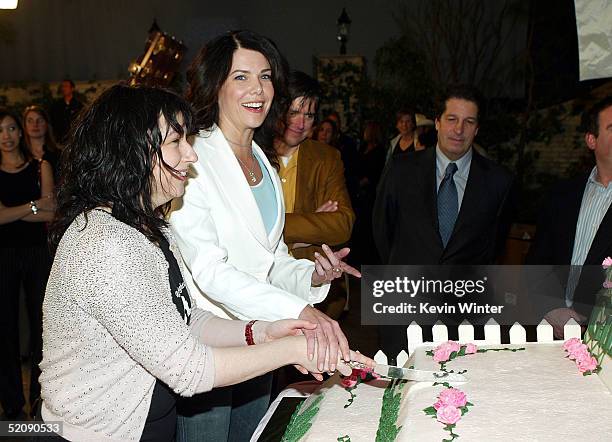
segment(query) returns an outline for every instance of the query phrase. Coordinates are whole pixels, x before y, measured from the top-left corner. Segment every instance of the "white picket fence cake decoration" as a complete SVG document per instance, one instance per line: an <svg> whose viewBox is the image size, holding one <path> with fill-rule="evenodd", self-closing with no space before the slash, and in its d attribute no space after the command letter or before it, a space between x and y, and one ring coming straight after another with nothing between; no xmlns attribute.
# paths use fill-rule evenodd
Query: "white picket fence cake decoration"
<svg viewBox="0 0 612 442"><path fill-rule="evenodd" d="M417 347L424 346L434 346L448 340L448 327L439 321L432 327L433 342L423 342L422 327L413 321L406 330L408 353L404 349L398 354L396 359L398 366L403 366ZM458 342L463 343L473 343L477 345L501 345L501 327L492 317L484 326L485 340L474 340L474 326L465 319L458 327ZM581 338L581 326L572 318L564 326L564 339L555 341L553 337L553 328L544 318L536 328L537 343L562 342L573 337ZM509 333L510 344L523 344L527 342L525 328L517 322L511 326ZM378 364L388 364L388 356L380 349L373 358Z"/></svg>

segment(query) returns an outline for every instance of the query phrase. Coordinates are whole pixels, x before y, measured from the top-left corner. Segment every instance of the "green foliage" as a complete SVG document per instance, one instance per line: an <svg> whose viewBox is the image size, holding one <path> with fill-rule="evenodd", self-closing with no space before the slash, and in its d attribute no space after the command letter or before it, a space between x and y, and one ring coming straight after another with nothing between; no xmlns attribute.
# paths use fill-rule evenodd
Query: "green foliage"
<svg viewBox="0 0 612 442"><path fill-rule="evenodd" d="M593 357L597 360L599 365L601 365L605 356L612 357L612 289L603 288L598 295L595 306L592 311L584 341ZM606 280L612 280L612 267L606 271Z"/></svg>
<svg viewBox="0 0 612 442"><path fill-rule="evenodd" d="M394 380L387 386L384 392L380 418L376 438L376 442L393 442L397 436L402 427L396 425L398 420L401 398L401 394L399 391L407 381L398 380Z"/></svg>
<svg viewBox="0 0 612 442"><path fill-rule="evenodd" d="M0 106L5 107L19 115L23 112L26 107L35 104L40 106L47 110L49 110L53 101L53 95L51 91L49 83L42 83L29 91L30 99L31 100L15 102L9 102L7 95L0 95ZM26 84L20 84L16 86L27 90Z"/></svg>
<svg viewBox="0 0 612 442"><path fill-rule="evenodd" d="M303 413L300 413L302 404L297 407L290 419L290 421L282 438L282 442L297 442L305 435L312 425L312 421L320 409L318 406L325 395L321 394L306 408Z"/></svg>
<svg viewBox="0 0 612 442"><path fill-rule="evenodd" d="M317 72L319 73L321 86L323 90L321 110L323 114L331 110L336 109L339 103L344 108L344 118L346 131L355 135L359 135L361 131L361 97L363 97L367 81L362 68L357 64L347 61L341 63L325 62L317 61Z"/></svg>
<svg viewBox="0 0 612 442"><path fill-rule="evenodd" d="M386 125L386 129L391 132L395 125L395 113L402 108L407 108L433 116L434 99L436 86L433 82L424 57L421 52L417 51L406 36L401 36L387 41L377 50L374 61L376 75L375 79L369 86L369 90L364 103L364 115L369 119L374 119Z"/></svg>

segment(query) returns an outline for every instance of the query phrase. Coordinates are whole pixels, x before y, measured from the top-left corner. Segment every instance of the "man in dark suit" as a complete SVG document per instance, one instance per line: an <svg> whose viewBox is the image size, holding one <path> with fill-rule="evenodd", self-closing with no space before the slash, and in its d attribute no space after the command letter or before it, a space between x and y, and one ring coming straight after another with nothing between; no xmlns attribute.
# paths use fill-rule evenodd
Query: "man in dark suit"
<svg viewBox="0 0 612 442"><path fill-rule="evenodd" d="M73 81L69 79L64 79L61 84L60 90L62 95L62 98L53 102L50 113L52 121L55 136L58 142L64 145L73 121L84 106L74 95L75 85Z"/></svg>
<svg viewBox="0 0 612 442"><path fill-rule="evenodd" d="M594 105L585 115L584 121L586 146L594 153L596 164L590 173L556 184L545 199L537 227L535 240L530 249L526 260L527 264L571 265L569 272L560 272L560 292L545 317L553 327L555 336L559 338L563 337L563 326L571 317L580 322L585 322L594 304L596 293L600 290L604 276L601 266L603 260L612 254L612 212L610 208L612 200L612 103L612 97L607 97Z"/></svg>
<svg viewBox="0 0 612 442"><path fill-rule="evenodd" d="M373 216L374 237L383 263L391 265L492 264L501 248L510 225L509 202L513 179L507 170L479 154L473 148L473 141L479 129L479 95L471 86L451 86L443 97L435 122L439 137L436 148L414 152L390 162L379 187ZM394 355L406 345L402 339L389 337L388 330L381 333L381 345Z"/></svg>

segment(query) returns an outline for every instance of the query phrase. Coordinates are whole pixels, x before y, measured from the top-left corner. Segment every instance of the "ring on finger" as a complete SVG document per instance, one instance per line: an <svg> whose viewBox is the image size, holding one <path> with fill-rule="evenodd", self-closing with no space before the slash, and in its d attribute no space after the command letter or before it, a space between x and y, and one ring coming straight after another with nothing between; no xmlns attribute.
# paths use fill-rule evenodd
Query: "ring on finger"
<svg viewBox="0 0 612 442"><path fill-rule="evenodd" d="M340 273L343 271L340 268L336 267L335 267L331 270L336 273Z"/></svg>

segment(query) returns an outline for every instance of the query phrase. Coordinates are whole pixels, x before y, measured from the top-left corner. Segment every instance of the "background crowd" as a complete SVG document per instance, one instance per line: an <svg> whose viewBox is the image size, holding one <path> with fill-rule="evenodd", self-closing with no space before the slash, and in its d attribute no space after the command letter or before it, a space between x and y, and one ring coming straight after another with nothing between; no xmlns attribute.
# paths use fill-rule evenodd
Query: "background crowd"
<svg viewBox="0 0 612 442"><path fill-rule="evenodd" d="M232 36L242 44L232 50L234 64L243 64L236 85L210 71L215 56L203 49L191 66L187 98L195 109L196 126L201 131L192 142L201 160L194 165L198 173L169 219L185 262L188 287L212 298L209 309L241 320L292 317L329 327L330 333L318 340L328 339L333 352L349 350L337 321L344 309L348 283L340 274L360 275L346 261L357 267L364 264L492 264L500 261L511 225L522 202L511 172L494 162L475 141L483 118L482 101L476 88L457 84L437 92L438 104L430 116L414 112L419 103L405 103L396 110L393 133L384 131L390 122L364 120L361 135L346 134L339 112L321 112L322 90L317 81L301 71L290 71L272 43L247 34ZM40 394L38 378L41 357L41 308L52 259L47 244L46 224L55 217L54 186L61 183L62 148L72 141L71 124L86 107L74 96L74 83L67 79L61 85L62 96L48 111L34 103L20 114L0 110L0 221L1 311L2 385L0 397L5 415L12 420L21 416L26 402L22 391L18 303L21 286L26 296L30 341L31 382L28 409L34 410ZM595 166L572 182L555 184L543 207L536 242L526 260L534 264L596 264L612 253L612 215L608 214L612 196L612 100L608 97L584 111L585 144L594 154ZM570 317L584 322L590 302L583 294L594 294L594 287L581 287L581 273L566 276L567 290L549 318L556 331ZM184 440L197 439L197 427L210 429L211 423L196 419L202 412L200 403L185 403ZM223 395L207 396L203 403L244 410L229 389ZM392 354L404 345L393 338L398 332L387 329L380 333ZM243 210L254 200L263 220L260 226ZM248 182L254 198L230 182L231 173ZM272 380L261 378L247 388L267 390L265 410ZM254 90L248 82L253 69L261 76ZM232 193L231 202L243 202L241 211L221 197ZM261 245L275 244L273 253L259 251ZM278 177L283 195L271 190ZM228 224L233 218L247 221L239 227ZM217 81L214 91L201 78ZM229 158L217 153L222 149L235 155ZM329 296L324 300L327 282L332 282ZM246 106L253 115L241 117ZM249 296L232 298L235 291ZM272 279L263 284L260 274ZM553 216L563 221L551 225Z"/></svg>

